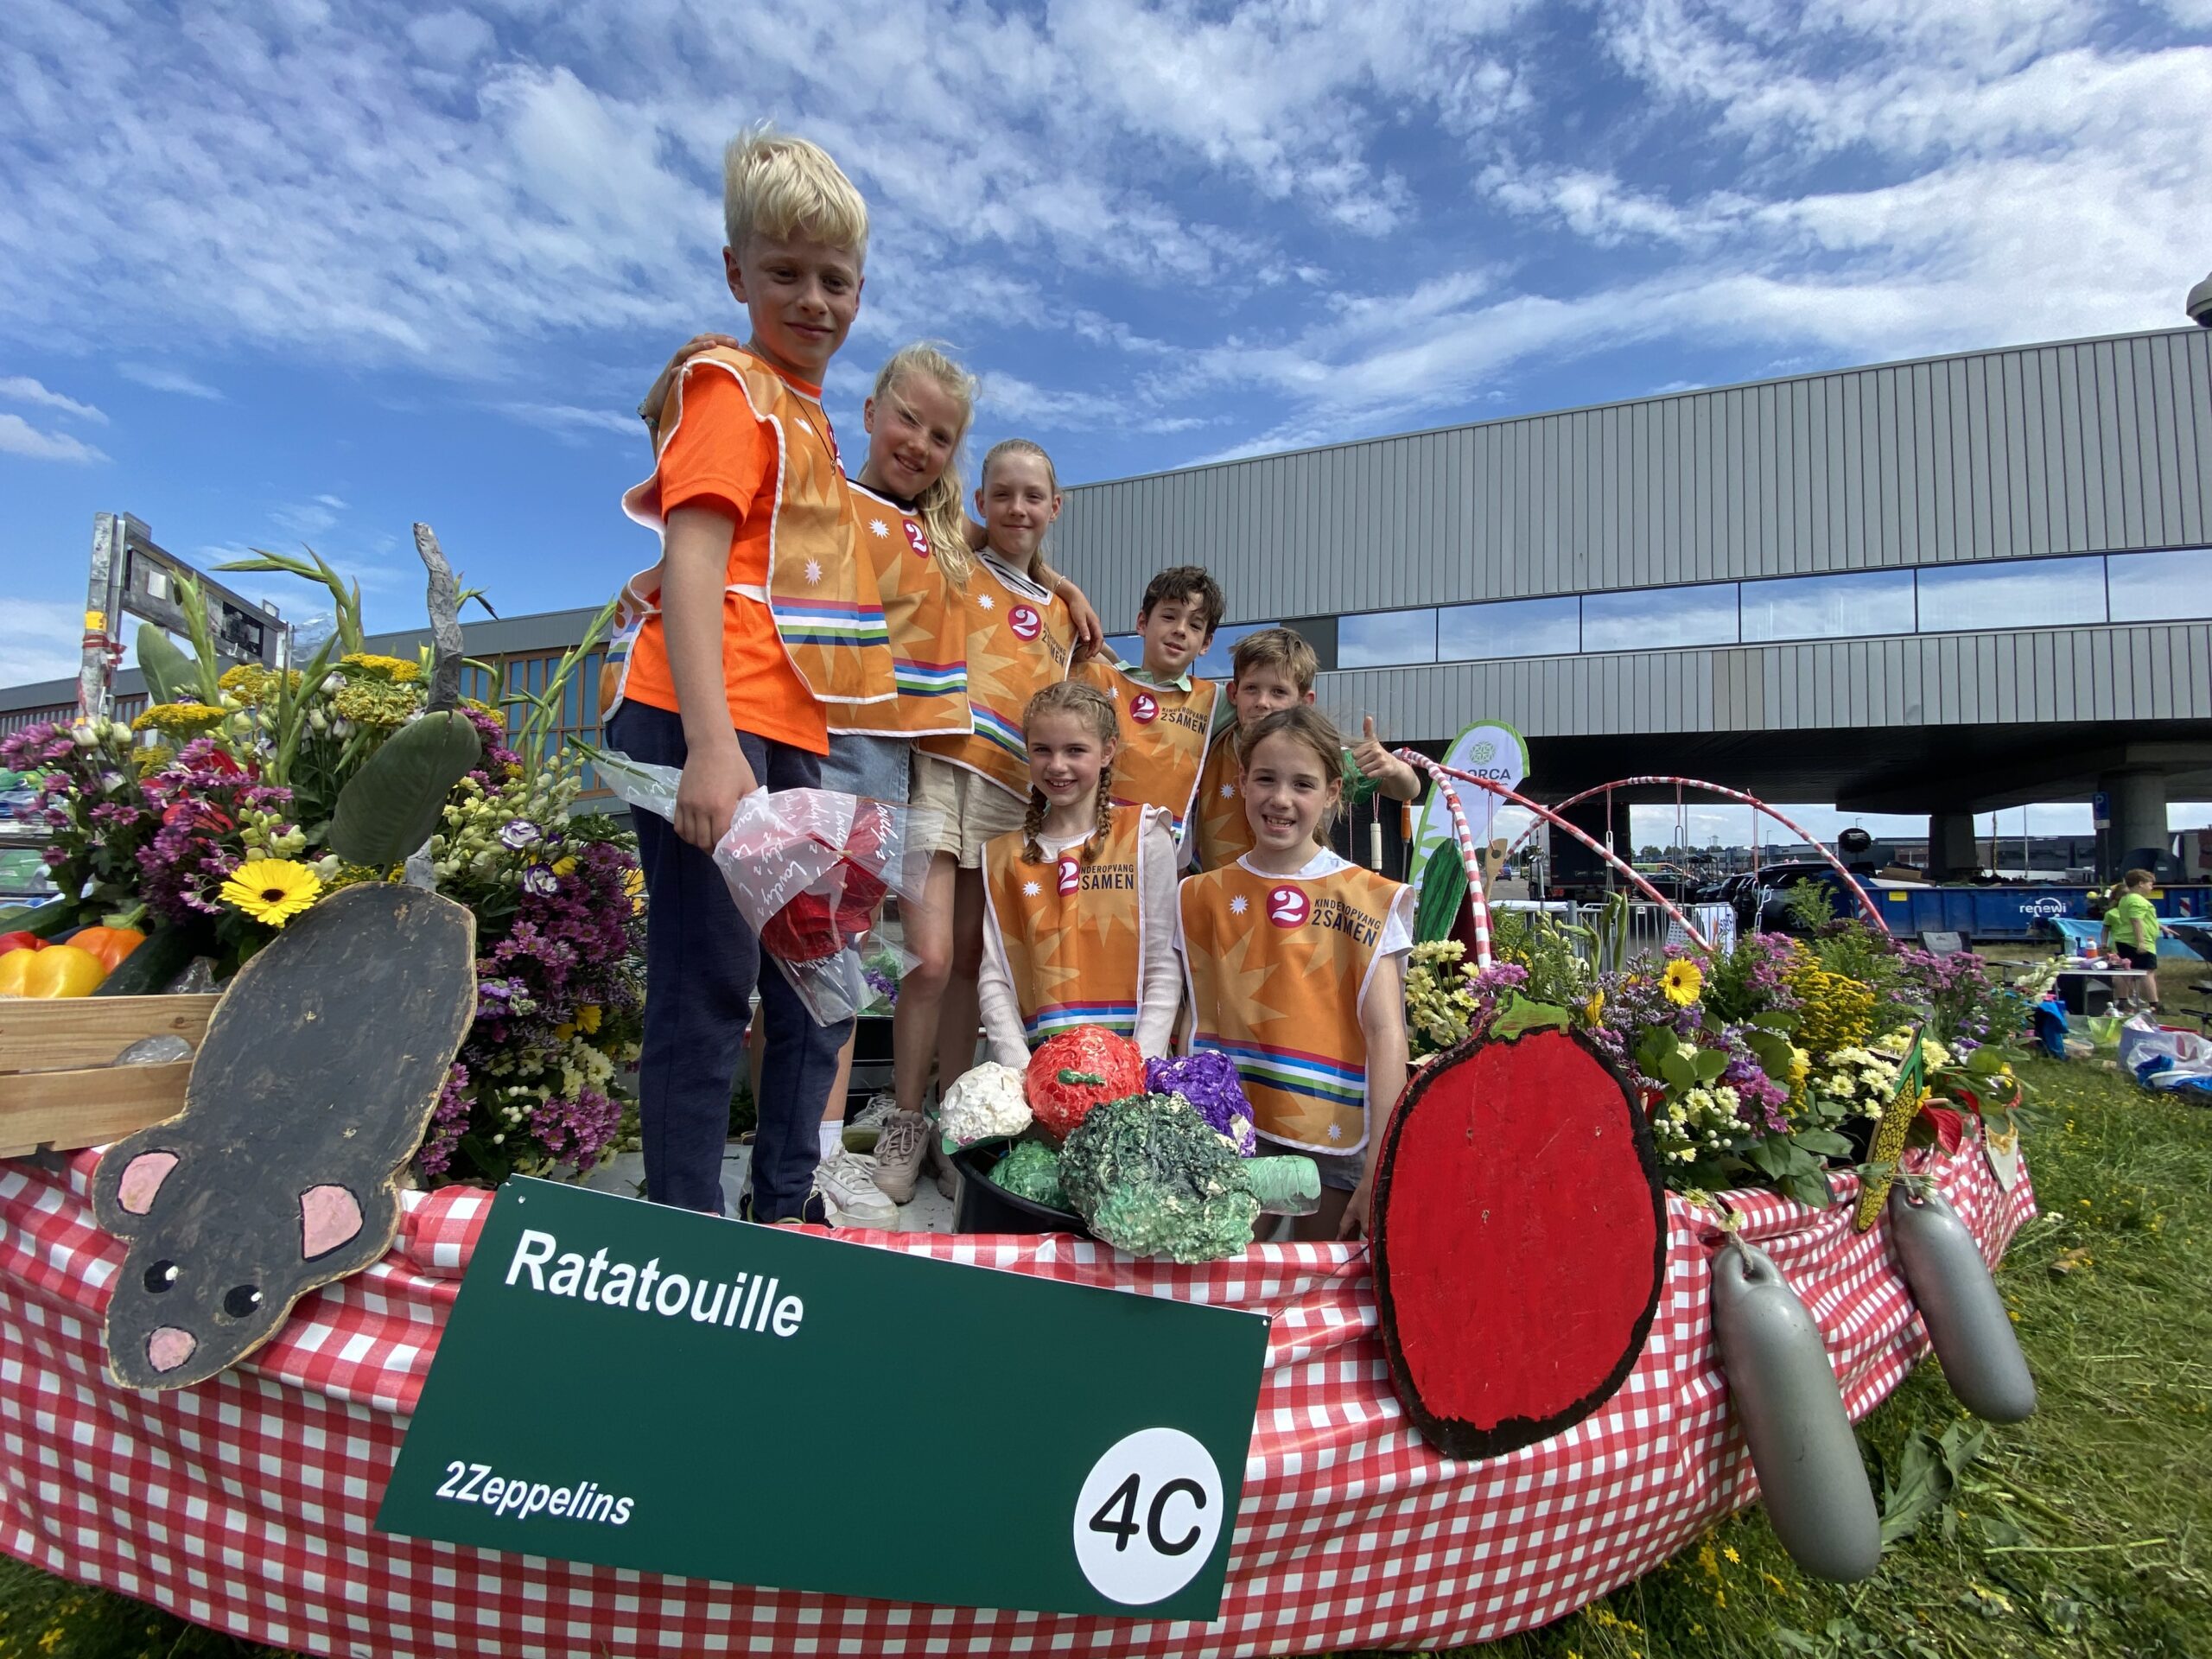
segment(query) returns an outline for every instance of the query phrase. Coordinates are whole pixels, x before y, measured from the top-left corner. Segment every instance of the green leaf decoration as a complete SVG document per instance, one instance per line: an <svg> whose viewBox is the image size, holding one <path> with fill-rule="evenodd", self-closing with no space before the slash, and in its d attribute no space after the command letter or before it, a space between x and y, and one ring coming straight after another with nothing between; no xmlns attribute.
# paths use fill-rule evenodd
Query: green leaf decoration
<svg viewBox="0 0 2212 1659"><path fill-rule="evenodd" d="M341 790L330 825L329 847L346 861L382 868L401 862L426 842L436 829L447 795L462 776L482 760L482 744L474 726L457 710L424 715L399 729L376 751Z"/></svg>
<svg viewBox="0 0 2212 1659"><path fill-rule="evenodd" d="M1509 993L1501 1010L1493 1020L1490 1034L1502 1039L1511 1039L1533 1031L1548 1029L1570 1030L1573 1019L1567 1009L1554 1005L1541 1003L1515 993Z"/></svg>
<svg viewBox="0 0 2212 1659"><path fill-rule="evenodd" d="M1939 1512L1955 1491L1960 1476L1981 1450L1988 1433L1985 1427L1956 1421L1938 1439L1916 1427L1907 1438L1895 1483L1885 1483L1881 1535L1885 1548L1911 1536L1926 1518Z"/></svg>
<svg viewBox="0 0 2212 1659"><path fill-rule="evenodd" d="M170 703L197 697L200 676L197 664L163 632L149 624L141 623L137 638L137 662L154 703Z"/></svg>
<svg viewBox="0 0 2212 1659"><path fill-rule="evenodd" d="M1701 1084L1711 1085L1723 1075L1730 1063L1730 1057L1725 1051L1718 1049L1700 1049L1694 1065L1697 1079Z"/></svg>

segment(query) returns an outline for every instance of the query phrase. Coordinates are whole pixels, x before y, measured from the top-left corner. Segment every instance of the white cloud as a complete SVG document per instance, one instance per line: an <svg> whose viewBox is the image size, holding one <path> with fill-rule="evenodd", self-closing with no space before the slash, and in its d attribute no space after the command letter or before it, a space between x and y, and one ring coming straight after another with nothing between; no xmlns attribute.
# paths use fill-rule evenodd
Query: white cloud
<svg viewBox="0 0 2212 1659"><path fill-rule="evenodd" d="M126 359L115 365L121 377L153 390L211 401L224 401L224 393L180 370Z"/></svg>
<svg viewBox="0 0 2212 1659"><path fill-rule="evenodd" d="M0 452L31 459L79 463L100 462L109 459L102 451L67 434L40 430L16 414L0 412Z"/></svg>
<svg viewBox="0 0 2212 1659"><path fill-rule="evenodd" d="M52 391L30 377L0 377L0 401L8 401L54 410L70 416L105 425L109 418L98 408Z"/></svg>
<svg viewBox="0 0 2212 1659"><path fill-rule="evenodd" d="M318 495L305 502L283 504L270 509L270 521L289 535L303 540L325 535L338 525L343 502L327 495Z"/></svg>
<svg viewBox="0 0 2212 1659"><path fill-rule="evenodd" d="M13 685L74 677L79 671L84 618L82 607L47 601L9 597L0 599L0 684Z"/></svg>
<svg viewBox="0 0 2212 1659"><path fill-rule="evenodd" d="M645 442L645 428L635 413L625 414L616 410L565 404L520 402L508 402L493 405L500 414L552 433L570 443L581 443L588 435L611 432L639 445L642 454Z"/></svg>

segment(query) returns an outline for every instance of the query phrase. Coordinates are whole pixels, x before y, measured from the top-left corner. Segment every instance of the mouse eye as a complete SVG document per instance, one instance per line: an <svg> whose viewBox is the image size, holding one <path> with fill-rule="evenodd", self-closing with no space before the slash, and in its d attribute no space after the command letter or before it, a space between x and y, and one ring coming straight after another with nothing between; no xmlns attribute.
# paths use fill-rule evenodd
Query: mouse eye
<svg viewBox="0 0 2212 1659"><path fill-rule="evenodd" d="M223 1305L225 1312L233 1318L242 1319L249 1316L259 1307L264 1298L258 1287L250 1285L241 1285L232 1288L226 1294Z"/></svg>
<svg viewBox="0 0 2212 1659"><path fill-rule="evenodd" d="M144 1287L148 1292L159 1294L173 1287L179 1276L179 1269L175 1262L164 1260L152 1264L147 1268L143 1277Z"/></svg>

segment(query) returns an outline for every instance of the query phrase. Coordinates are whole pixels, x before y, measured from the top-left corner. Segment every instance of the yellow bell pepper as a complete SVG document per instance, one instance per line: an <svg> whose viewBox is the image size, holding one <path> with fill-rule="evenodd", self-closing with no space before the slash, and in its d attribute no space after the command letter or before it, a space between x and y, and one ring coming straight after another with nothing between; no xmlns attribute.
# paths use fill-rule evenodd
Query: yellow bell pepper
<svg viewBox="0 0 2212 1659"><path fill-rule="evenodd" d="M38 950L19 948L0 956L0 995L48 999L87 996L105 980L106 970L94 953L67 944Z"/></svg>

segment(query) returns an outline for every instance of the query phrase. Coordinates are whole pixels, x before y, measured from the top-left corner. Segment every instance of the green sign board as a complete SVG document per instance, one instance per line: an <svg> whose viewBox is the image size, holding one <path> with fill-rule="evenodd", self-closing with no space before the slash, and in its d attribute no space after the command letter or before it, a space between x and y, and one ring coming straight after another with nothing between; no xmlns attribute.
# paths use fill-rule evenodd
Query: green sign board
<svg viewBox="0 0 2212 1659"><path fill-rule="evenodd" d="M1268 1340L1264 1316L942 1262L788 1230L750 1225L546 1182L516 1179L500 1190L479 1239L377 1519L379 1529L508 1551L733 1582L944 1605L1200 1620L1217 1616ZM884 1424L909 1429L910 1472L888 1481L839 1451L880 1444Z"/></svg>

